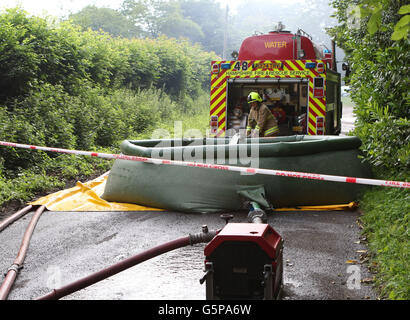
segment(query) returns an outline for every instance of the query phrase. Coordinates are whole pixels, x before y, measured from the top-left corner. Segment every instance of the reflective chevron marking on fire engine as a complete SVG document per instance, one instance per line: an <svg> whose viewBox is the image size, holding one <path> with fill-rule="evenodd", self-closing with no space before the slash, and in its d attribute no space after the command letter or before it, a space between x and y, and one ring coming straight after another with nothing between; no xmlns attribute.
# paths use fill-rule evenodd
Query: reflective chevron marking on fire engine
<svg viewBox="0 0 410 320"><path fill-rule="evenodd" d="M321 101L324 101L322 99L314 98L313 93L313 91L309 90L309 119L308 124L309 122L308 130L309 134L316 134L316 117L325 117L326 113L326 109L325 104Z"/></svg>
<svg viewBox="0 0 410 320"><path fill-rule="evenodd" d="M221 136L224 134L226 125L226 88L227 84L226 79L226 69L220 70L219 73L211 75L211 107L210 116L218 116L218 128L216 136ZM212 64L219 64L219 68L224 61L220 61L216 62L212 62Z"/></svg>
<svg viewBox="0 0 410 320"><path fill-rule="evenodd" d="M314 69L305 69L305 63L310 62L315 62L312 60L302 60L304 61L296 60L292 61L285 61L285 65L288 65L288 68L300 70L305 70L309 72L308 79L309 77L309 99L308 122L308 134L312 135L316 134L316 117L324 117L325 119L326 113L326 104L325 97L321 98L315 98L313 94L313 78L317 77L321 77L325 78L325 73L321 74L317 73Z"/></svg>
<svg viewBox="0 0 410 320"><path fill-rule="evenodd" d="M56 148L29 145L10 142L0 141L0 145L10 147L21 148L33 150L37 150L78 155L96 157L107 159L117 159L126 160L149 163L157 165L169 165L193 167L214 169L246 173L260 174L287 177L303 179L307 179L338 182L371 185L389 187L406 188L410 188L410 182L402 181L392 181L340 176L328 175L313 173L309 173L290 171L244 167L194 162L172 160L168 160L118 154L112 154Z"/></svg>
<svg viewBox="0 0 410 320"><path fill-rule="evenodd" d="M317 134L316 127L316 118L321 117L326 118L326 97L320 98L315 98L313 92L313 79L316 77L323 77L326 81L325 73L320 74L314 69L309 69L310 73L309 78L309 99L308 122L308 134L313 135ZM308 62L313 62L312 60L308 60L300 61L297 60L296 62L300 67L304 67L304 63Z"/></svg>

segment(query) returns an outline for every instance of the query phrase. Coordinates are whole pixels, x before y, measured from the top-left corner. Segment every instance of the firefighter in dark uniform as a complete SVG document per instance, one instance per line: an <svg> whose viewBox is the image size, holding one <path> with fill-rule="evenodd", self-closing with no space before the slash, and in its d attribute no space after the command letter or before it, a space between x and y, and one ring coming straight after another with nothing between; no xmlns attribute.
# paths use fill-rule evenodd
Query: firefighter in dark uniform
<svg viewBox="0 0 410 320"><path fill-rule="evenodd" d="M269 109L266 104L262 103L262 99L257 92L251 92L248 96L248 102L251 108L248 119L248 123L246 128L246 132L247 136L258 137L270 137L275 136L279 134L279 129L277 120Z"/></svg>

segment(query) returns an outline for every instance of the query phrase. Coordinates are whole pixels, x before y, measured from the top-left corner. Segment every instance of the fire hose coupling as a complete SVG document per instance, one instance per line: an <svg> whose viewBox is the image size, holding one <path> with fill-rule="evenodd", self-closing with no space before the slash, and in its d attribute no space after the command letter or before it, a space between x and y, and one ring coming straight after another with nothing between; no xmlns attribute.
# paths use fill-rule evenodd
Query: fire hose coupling
<svg viewBox="0 0 410 320"><path fill-rule="evenodd" d="M200 243L207 243L211 241L219 232L221 230L208 230L208 229L207 225L203 225L202 228L202 232L194 234L189 234L190 241L190 245L192 245Z"/></svg>
<svg viewBox="0 0 410 320"><path fill-rule="evenodd" d="M248 214L248 222L253 223L267 223L267 216L264 210L261 209L258 203L254 202L251 202L250 205L250 210Z"/></svg>
<svg viewBox="0 0 410 320"><path fill-rule="evenodd" d="M23 265L19 265L19 264L13 263L7 270L7 272L4 273L4 277L5 276L9 273L9 271L15 271L16 274L18 274L19 270L21 270L23 267Z"/></svg>

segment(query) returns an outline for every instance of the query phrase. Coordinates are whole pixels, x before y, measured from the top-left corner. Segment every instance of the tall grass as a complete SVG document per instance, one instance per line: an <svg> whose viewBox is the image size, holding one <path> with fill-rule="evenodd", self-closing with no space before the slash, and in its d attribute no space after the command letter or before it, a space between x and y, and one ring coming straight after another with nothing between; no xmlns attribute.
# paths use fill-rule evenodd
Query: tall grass
<svg viewBox="0 0 410 320"><path fill-rule="evenodd" d="M389 189L378 187L374 187L365 193L360 203L361 209L364 213L361 218L364 228L363 230L367 237L370 253L371 267L376 273L375 282L381 298L394 299L402 299L406 300L410 299L410 267L409 263L410 259L410 191L393 188Z"/></svg>

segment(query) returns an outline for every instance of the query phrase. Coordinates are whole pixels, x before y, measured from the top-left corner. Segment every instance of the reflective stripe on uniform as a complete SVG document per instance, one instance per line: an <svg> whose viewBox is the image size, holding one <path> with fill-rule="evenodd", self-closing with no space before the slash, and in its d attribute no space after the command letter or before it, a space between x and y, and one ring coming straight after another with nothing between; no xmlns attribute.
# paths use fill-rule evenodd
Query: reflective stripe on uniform
<svg viewBox="0 0 410 320"><path fill-rule="evenodd" d="M275 126L265 131L264 134L265 136L270 134L275 133L279 131L279 127L277 126Z"/></svg>

